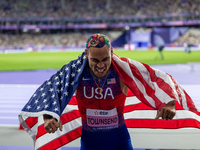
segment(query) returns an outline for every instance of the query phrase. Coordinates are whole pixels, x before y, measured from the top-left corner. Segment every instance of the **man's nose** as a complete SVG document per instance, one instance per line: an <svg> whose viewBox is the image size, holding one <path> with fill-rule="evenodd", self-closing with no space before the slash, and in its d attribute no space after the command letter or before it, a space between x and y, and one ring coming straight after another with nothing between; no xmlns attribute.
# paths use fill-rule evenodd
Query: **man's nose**
<svg viewBox="0 0 200 150"><path fill-rule="evenodd" d="M103 62L99 62L97 65L97 67L101 68L105 67L104 66Z"/></svg>

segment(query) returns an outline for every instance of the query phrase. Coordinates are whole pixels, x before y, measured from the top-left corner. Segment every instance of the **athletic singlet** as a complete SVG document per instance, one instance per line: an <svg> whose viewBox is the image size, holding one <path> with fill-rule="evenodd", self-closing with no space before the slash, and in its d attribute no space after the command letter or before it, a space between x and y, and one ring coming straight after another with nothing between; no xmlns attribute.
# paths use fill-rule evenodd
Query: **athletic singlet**
<svg viewBox="0 0 200 150"><path fill-rule="evenodd" d="M122 91L120 85L120 78L112 67L111 68L110 72L107 77L101 79L100 82L100 86L98 87L102 87L102 93L100 93L100 89L97 87L96 83L98 83L98 78L93 77L90 72L89 67L87 67L83 74L83 76L81 80L77 89L76 97L78 102L78 106L82 119L82 125L83 129L92 132L100 132L109 131L113 129L118 128L124 125L125 124L123 115L124 105L126 97L126 96ZM101 86L104 85L103 87Z"/></svg>

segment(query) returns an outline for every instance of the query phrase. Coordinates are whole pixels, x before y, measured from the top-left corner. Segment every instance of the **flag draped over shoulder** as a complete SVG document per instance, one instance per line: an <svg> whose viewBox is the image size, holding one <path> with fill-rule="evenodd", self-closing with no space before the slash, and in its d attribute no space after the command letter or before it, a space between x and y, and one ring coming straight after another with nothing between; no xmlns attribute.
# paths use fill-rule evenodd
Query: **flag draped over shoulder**
<svg viewBox="0 0 200 150"><path fill-rule="evenodd" d="M174 129L188 127L200 128L200 113L189 96L179 84L169 75L159 70L154 69L145 64L125 58L121 58L116 55L114 55L112 59L112 66L125 84L130 88L126 99L124 111L124 116L127 127L132 128L155 128ZM56 149L80 137L82 128L81 119L78 109L76 98L73 95L80 81L84 69L88 63L84 53L78 57L79 58L70 62L64 66L48 80L43 83L36 91L22 110L19 116L19 121L23 127L33 139L35 148L39 150ZM171 100L176 100L176 108L177 110L176 115L173 120L168 121L162 120L154 120L157 112L156 109L160 109ZM43 114L49 114L58 120L61 119L63 124L63 131L57 131L53 134L48 134L44 128Z"/></svg>

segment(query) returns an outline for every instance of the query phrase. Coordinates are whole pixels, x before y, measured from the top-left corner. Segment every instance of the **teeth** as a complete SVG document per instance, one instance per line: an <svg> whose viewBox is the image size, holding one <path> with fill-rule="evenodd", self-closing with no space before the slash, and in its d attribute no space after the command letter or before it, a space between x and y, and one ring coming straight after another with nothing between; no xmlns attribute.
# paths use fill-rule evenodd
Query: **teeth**
<svg viewBox="0 0 200 150"><path fill-rule="evenodd" d="M100 69L96 70L99 72L103 72L104 70L103 69L99 70Z"/></svg>

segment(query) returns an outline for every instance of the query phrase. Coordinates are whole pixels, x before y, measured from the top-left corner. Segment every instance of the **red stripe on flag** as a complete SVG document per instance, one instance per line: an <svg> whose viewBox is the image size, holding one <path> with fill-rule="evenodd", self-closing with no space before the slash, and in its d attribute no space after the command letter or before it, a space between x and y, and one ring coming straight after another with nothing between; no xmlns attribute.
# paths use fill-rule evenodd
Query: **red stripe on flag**
<svg viewBox="0 0 200 150"><path fill-rule="evenodd" d="M38 131L36 136L36 140L37 139L41 136L47 133L47 132L44 127L44 124L42 124L42 125L38 127Z"/></svg>
<svg viewBox="0 0 200 150"><path fill-rule="evenodd" d="M167 129L176 129L180 128L189 127L200 128L200 122L197 121L193 119L187 119L171 120L162 120L146 119L128 119L126 120L125 121L125 122L128 128L151 128L156 129L154 128Z"/></svg>
<svg viewBox="0 0 200 150"><path fill-rule="evenodd" d="M79 110L73 110L73 111L63 114L62 115L60 119L61 119L62 123L63 124L64 124L80 117L81 117L80 114Z"/></svg>
<svg viewBox="0 0 200 150"><path fill-rule="evenodd" d="M28 126L30 128L32 128L38 121L38 117L30 117L26 119L25 122Z"/></svg>
<svg viewBox="0 0 200 150"><path fill-rule="evenodd" d="M127 97L135 96L135 95L129 88L128 90Z"/></svg>
<svg viewBox="0 0 200 150"><path fill-rule="evenodd" d="M45 145L38 149L39 150L43 150L56 149L76 139L80 137L82 132L82 127L80 127L76 129L56 139Z"/></svg>
<svg viewBox="0 0 200 150"><path fill-rule="evenodd" d="M68 105L77 105L77 101L75 96L72 96L72 97L69 102Z"/></svg>

